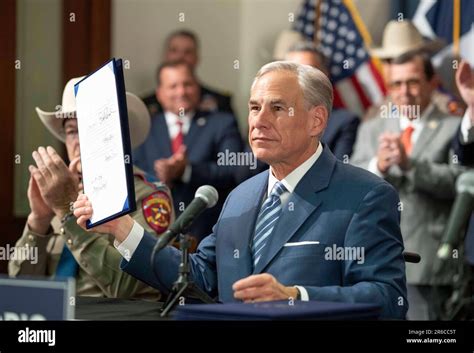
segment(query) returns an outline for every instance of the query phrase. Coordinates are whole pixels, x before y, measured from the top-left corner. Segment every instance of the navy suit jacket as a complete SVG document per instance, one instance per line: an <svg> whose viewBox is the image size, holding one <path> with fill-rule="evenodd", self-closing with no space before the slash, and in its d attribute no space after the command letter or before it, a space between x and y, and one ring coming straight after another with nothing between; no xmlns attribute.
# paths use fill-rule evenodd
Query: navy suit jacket
<svg viewBox="0 0 474 353"><path fill-rule="evenodd" d="M348 159L352 153L357 134L357 130L360 122L359 118L354 114L344 109L333 109L328 120L327 126L322 137L321 142L327 144L335 156L340 160Z"/></svg>
<svg viewBox="0 0 474 353"><path fill-rule="evenodd" d="M242 141L235 118L231 115L226 113L197 113L193 118L188 132L184 139L184 143L187 147L187 156L192 168L190 183L184 183L176 180L171 188L176 215L180 215L184 207L188 206L193 199L197 188L202 185L209 184L217 188L220 196L220 202L214 207L205 211L199 219L189 229L190 233L200 239L209 234L218 217L224 201L226 197L235 186L235 166L217 165L219 153L228 150L232 152L240 152L242 148ZM153 117L150 133L145 142L133 152L132 157L135 165L152 175L156 175L154 168L154 161L163 158L168 158L172 155L171 142L166 121L164 114L158 114Z"/></svg>
<svg viewBox="0 0 474 353"><path fill-rule="evenodd" d="M257 215L267 191L268 170L238 185L228 197L212 233L201 242L196 253L190 256L192 279L211 296L217 294L222 302L234 302L232 283L253 274L270 273L285 286L300 285L306 287L310 300L378 303L382 308L382 318L404 318L407 310L405 267L403 256L403 243L399 225L398 194L391 185L367 171L338 161L325 145L321 156L298 184L288 200L264 250L257 266L253 268L249 242L253 235ZM129 262L122 260L121 268L132 275L166 293L177 278L180 253L176 248L168 246L157 254L154 265L158 275L158 280L150 268L150 255L156 240L152 235L145 234ZM343 260L332 259L328 256L333 248L364 249L364 260L360 263L354 258L347 257ZM319 243L303 243L284 246L289 242L296 243L306 241Z"/></svg>

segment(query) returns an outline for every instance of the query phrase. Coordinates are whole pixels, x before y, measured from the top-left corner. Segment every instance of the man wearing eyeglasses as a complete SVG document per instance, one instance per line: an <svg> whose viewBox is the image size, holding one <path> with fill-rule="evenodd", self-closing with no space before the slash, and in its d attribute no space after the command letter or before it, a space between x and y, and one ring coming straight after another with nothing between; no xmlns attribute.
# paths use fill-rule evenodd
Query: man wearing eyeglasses
<svg viewBox="0 0 474 353"><path fill-rule="evenodd" d="M410 52L393 59L388 76L389 103L381 108L378 117L363 123L359 130L351 163L364 168L383 178L397 188L400 196L401 228L406 250L420 253L422 260L417 264L407 264L406 268L409 306L408 318L418 320L434 319L434 308L440 291L446 290L453 275L449 268L444 268L441 274L435 274L433 268L436 254L455 194L455 180L463 170L456 162L451 149L451 142L459 127L461 119L444 114L433 104L432 95L437 86L429 56L420 52ZM435 294L434 284L441 285Z"/></svg>

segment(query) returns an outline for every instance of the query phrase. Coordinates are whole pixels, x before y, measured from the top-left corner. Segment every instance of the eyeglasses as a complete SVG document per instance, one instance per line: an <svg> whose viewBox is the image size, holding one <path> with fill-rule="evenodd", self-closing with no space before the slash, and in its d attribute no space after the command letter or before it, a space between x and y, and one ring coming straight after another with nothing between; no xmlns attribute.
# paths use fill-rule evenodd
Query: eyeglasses
<svg viewBox="0 0 474 353"><path fill-rule="evenodd" d="M404 83L405 84L406 84L409 90L417 90L420 88L421 82L419 79L409 79L411 80L403 81L393 81L389 83L389 88L392 90L400 90Z"/></svg>

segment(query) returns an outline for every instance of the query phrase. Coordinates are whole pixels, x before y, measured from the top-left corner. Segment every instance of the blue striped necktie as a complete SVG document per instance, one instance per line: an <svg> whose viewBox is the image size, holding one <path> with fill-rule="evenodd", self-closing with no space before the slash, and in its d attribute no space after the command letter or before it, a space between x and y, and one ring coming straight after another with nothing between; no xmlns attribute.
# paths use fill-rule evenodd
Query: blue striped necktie
<svg viewBox="0 0 474 353"><path fill-rule="evenodd" d="M276 224L282 210L280 196L287 190L281 182L276 182L272 189L270 195L263 204L257 218L255 231L253 240L252 249L253 263L254 267L257 265L261 257L262 252L273 229Z"/></svg>

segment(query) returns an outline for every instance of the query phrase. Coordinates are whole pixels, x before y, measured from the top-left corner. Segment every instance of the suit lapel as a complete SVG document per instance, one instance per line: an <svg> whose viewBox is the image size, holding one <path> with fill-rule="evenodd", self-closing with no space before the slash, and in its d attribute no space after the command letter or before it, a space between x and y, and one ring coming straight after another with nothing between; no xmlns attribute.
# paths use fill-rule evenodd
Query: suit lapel
<svg viewBox="0 0 474 353"><path fill-rule="evenodd" d="M380 118L383 127L381 133L388 131L391 132L400 132L400 119L396 118L384 118L386 119Z"/></svg>
<svg viewBox="0 0 474 353"><path fill-rule="evenodd" d="M155 118L158 119L156 123L157 127L154 141L155 141L158 146L157 151L162 150L164 153L163 158L170 157L172 155L171 140L167 123L164 114L160 114ZM160 147L161 144L161 149Z"/></svg>
<svg viewBox="0 0 474 353"><path fill-rule="evenodd" d="M320 157L301 180L294 191L283 206L278 223L275 227L264 249L260 260L254 270L254 274L261 273L265 268L269 264L282 248L293 236L303 224L316 210L320 205L322 201L318 196L318 192L326 188L329 184L332 173L336 163L336 159L325 144L323 151Z"/></svg>
<svg viewBox="0 0 474 353"><path fill-rule="evenodd" d="M425 149L426 145L432 140L434 136L437 132L441 125L440 120L441 118L441 114L437 108L435 107L431 114L427 118L424 126L413 148L412 152L411 157L414 158L418 157Z"/></svg>
<svg viewBox="0 0 474 353"><path fill-rule="evenodd" d="M189 128L188 132L184 137L184 142L187 147L188 153L191 148L196 142L201 134L199 133L202 128L204 128L207 123L207 120L205 116L201 113L197 112L193 117L191 120L190 128Z"/></svg>
<svg viewBox="0 0 474 353"><path fill-rule="evenodd" d="M264 198L267 190L268 180L268 170L259 177L261 177L252 189L246 190L247 194L245 200L249 200L249 205L243 207L245 213L248 214L248 222L242 222L243 217L236 217L236 222L235 226L236 232L235 245L236 249L240 249L241 253L240 256L243 263L241 269L240 278L246 277L252 273L252 266L251 239L253 238L254 234L256 219L261 207L263 198Z"/></svg>

